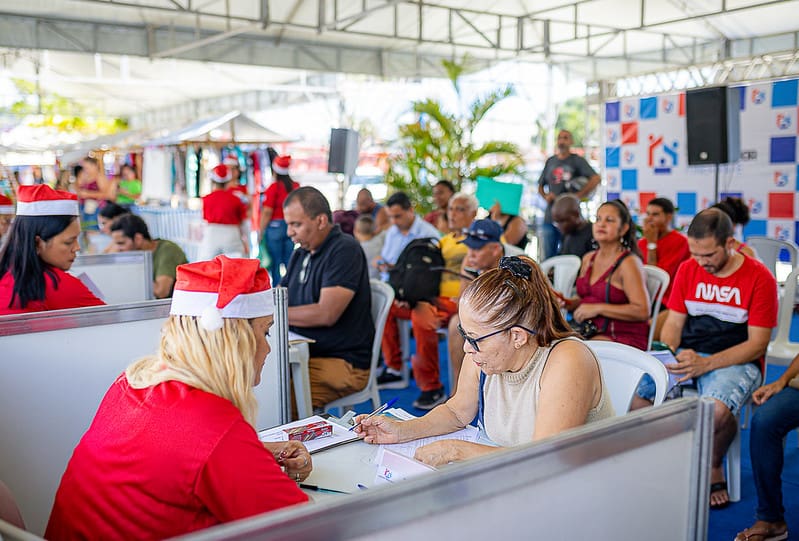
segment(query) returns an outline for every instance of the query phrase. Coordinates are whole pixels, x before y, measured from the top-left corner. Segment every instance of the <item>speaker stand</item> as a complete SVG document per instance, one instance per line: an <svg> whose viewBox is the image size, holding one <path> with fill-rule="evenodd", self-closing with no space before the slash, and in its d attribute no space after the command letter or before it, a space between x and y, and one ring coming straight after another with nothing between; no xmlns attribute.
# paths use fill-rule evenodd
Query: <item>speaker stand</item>
<svg viewBox="0 0 799 541"><path fill-rule="evenodd" d="M719 202L719 173L720 167L717 161L714 165L715 169L714 180L714 202Z"/></svg>

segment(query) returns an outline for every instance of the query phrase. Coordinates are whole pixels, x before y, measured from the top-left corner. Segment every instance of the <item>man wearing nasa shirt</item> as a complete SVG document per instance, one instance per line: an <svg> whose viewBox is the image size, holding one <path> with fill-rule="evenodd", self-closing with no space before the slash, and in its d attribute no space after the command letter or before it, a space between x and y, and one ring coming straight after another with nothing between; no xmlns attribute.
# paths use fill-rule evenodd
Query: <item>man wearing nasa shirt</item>
<svg viewBox="0 0 799 541"><path fill-rule="evenodd" d="M763 379L764 357L778 309L775 279L763 264L734 250L733 225L728 216L717 208L701 211L690 224L687 234L691 258L682 263L677 272L667 305L670 311L661 333L661 340L677 352L678 363L666 366L670 372L680 375L683 380L694 379L700 395L712 397L715 402L710 504L712 508L723 507L729 502L722 467L722 460L738 429L735 417ZM654 395L654 386L642 381L637 395L650 400Z"/></svg>

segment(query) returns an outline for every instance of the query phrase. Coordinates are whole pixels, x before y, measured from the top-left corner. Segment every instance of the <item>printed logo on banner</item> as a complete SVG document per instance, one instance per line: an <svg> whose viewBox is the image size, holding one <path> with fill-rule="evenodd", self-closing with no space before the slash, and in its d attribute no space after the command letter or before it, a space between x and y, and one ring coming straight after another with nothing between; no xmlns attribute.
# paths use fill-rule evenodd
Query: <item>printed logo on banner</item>
<svg viewBox="0 0 799 541"><path fill-rule="evenodd" d="M751 97L751 102L756 105L759 105L765 102L766 98L765 93L761 89L757 88L753 88L750 93Z"/></svg>
<svg viewBox="0 0 799 541"><path fill-rule="evenodd" d="M655 174L671 174L672 168L678 166L678 155L679 141L675 139L669 143L664 143L664 135L656 136L650 133L649 138L648 159L648 166L653 169Z"/></svg>
<svg viewBox="0 0 799 541"><path fill-rule="evenodd" d="M775 120L776 126L779 130L787 130L791 129L792 125L792 117L789 113L777 113Z"/></svg>
<svg viewBox="0 0 799 541"><path fill-rule="evenodd" d="M620 198L625 204L631 213L635 214L639 212L638 203L638 193L633 191L634 192L623 191Z"/></svg>
<svg viewBox="0 0 799 541"><path fill-rule="evenodd" d="M607 140L609 145L615 146L619 144L620 139L620 135L618 126L609 126L606 131Z"/></svg>
<svg viewBox="0 0 799 541"><path fill-rule="evenodd" d="M773 180L775 187L783 187L787 186L790 181L789 174L784 171L773 171Z"/></svg>
<svg viewBox="0 0 799 541"><path fill-rule="evenodd" d="M673 99L665 96L662 100L662 109L665 114L670 114L674 112L676 108L675 103Z"/></svg>
<svg viewBox="0 0 799 541"><path fill-rule="evenodd" d="M626 103L623 108L623 118L627 120L631 120L635 118L636 114L636 108L634 104L630 103Z"/></svg>
<svg viewBox="0 0 799 541"><path fill-rule="evenodd" d="M749 197L746 202L750 210L750 215L762 215L764 211L764 205L762 200L757 199Z"/></svg>
<svg viewBox="0 0 799 541"><path fill-rule="evenodd" d="M625 149L622 155L623 165L631 165L634 163L635 159L635 154L632 150L626 149Z"/></svg>
<svg viewBox="0 0 799 541"><path fill-rule="evenodd" d="M782 241L790 241L792 232L791 228L788 224L774 224L774 228L773 230L772 237Z"/></svg>
<svg viewBox="0 0 799 541"><path fill-rule="evenodd" d="M607 185L608 189L614 190L618 190L620 187L619 172L614 170L615 171L606 171L606 175Z"/></svg>

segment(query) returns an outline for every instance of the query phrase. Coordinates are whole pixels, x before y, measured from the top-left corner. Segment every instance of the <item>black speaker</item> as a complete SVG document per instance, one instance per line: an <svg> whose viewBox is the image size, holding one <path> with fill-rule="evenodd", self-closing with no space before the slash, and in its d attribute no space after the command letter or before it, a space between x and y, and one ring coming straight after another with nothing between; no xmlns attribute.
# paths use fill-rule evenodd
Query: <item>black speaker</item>
<svg viewBox="0 0 799 541"><path fill-rule="evenodd" d="M358 164L359 144L359 132L349 129L331 129L329 151L328 168L328 172L335 173L342 173L349 176L353 175Z"/></svg>
<svg viewBox="0 0 799 541"><path fill-rule="evenodd" d="M714 87L686 91L687 150L689 165L730 163L738 161L740 156L739 107L739 88Z"/></svg>

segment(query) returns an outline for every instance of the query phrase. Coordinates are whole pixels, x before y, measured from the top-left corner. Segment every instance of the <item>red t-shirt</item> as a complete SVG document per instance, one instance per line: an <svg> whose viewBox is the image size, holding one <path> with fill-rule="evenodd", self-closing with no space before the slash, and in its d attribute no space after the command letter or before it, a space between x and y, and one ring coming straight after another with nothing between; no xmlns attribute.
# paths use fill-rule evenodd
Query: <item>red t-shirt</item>
<svg viewBox="0 0 799 541"><path fill-rule="evenodd" d="M757 260L744 256L744 263L732 275L720 278L707 272L691 257L679 267L667 305L669 309L688 315L682 334L680 347L693 349L699 352L713 354L743 342L748 338L748 326L771 328L776 327L778 307L776 280L767 268ZM764 367L763 357L760 361L761 371Z"/></svg>
<svg viewBox="0 0 799 541"><path fill-rule="evenodd" d="M657 262L656 266L666 271L670 277L670 282L663 297L664 301L668 299L674 282L677 270L682 262L690 257L690 253L687 240L685 236L674 230L672 230L657 241ZM647 241L644 237L638 240L639 251L643 254L644 264L650 264L647 260L648 253L647 246Z"/></svg>
<svg viewBox="0 0 799 541"><path fill-rule="evenodd" d="M307 501L307 496L283 473L270 452L263 447L256 433L230 401L173 380L143 389L132 389L123 373L114 383L105 396L90 427L77 446L68 464L55 498L45 537L55 541L75 539L162 539Z"/></svg>
<svg viewBox="0 0 799 541"><path fill-rule="evenodd" d="M0 315L17 314L22 313L104 305L103 301L97 297L76 277L62 270L50 267L56 277L57 283L47 274L45 274L45 293L44 300L29 302L24 309L20 308L19 297L15 297L14 308L8 308L13 294L14 279L11 273L7 272L0 280Z"/></svg>
<svg viewBox="0 0 799 541"><path fill-rule="evenodd" d="M214 224L233 225L238 225L246 219L247 208L234 192L226 190L216 190L207 195L202 198L203 204L203 218L206 222Z"/></svg>
<svg viewBox="0 0 799 541"><path fill-rule="evenodd" d="M283 208L283 204L288 195L283 182L277 181L269 185L265 192L265 197L263 207L273 209L272 220L284 219ZM296 182L292 183L293 189L297 189L300 185Z"/></svg>
<svg viewBox="0 0 799 541"><path fill-rule="evenodd" d="M235 195L245 205L249 205L249 196L246 185L237 184L231 187L227 188L227 190Z"/></svg>

